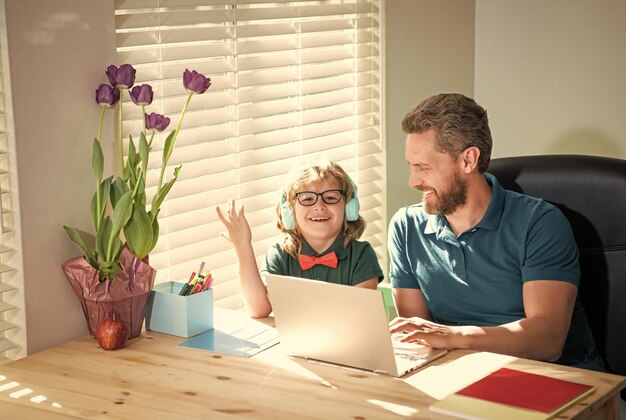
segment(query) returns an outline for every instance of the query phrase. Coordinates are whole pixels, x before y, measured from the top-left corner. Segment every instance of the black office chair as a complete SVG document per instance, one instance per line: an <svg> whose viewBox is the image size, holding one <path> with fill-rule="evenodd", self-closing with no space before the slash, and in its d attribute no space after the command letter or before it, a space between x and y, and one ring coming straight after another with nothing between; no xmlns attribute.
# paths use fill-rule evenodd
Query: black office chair
<svg viewBox="0 0 626 420"><path fill-rule="evenodd" d="M579 296L594 334L598 348L612 373L626 376L626 160L605 157L574 155L539 155L493 159L488 169L505 189L513 190L544 199L559 207L571 224L579 250L581 274ZM626 396L622 391L622 399Z"/></svg>

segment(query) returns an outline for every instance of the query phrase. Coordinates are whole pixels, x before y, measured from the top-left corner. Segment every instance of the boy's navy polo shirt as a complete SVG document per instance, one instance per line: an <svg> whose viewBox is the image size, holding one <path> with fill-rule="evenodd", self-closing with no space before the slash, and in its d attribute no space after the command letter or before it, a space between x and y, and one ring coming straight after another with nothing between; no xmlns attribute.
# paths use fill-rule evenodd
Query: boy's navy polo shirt
<svg viewBox="0 0 626 420"><path fill-rule="evenodd" d="M317 265L307 270L302 270L297 259L283 251L279 243L271 247L266 254L265 262L260 274L265 272L275 274L318 280L333 283L348 285L355 285L372 278L378 278L379 283L383 280L384 276L374 249L368 242L352 239L344 248L343 241L343 235L339 235L330 247L322 253L316 253L307 242L303 242L301 253L306 255L318 257L332 251L336 253L338 260L338 266L333 268L322 265Z"/></svg>

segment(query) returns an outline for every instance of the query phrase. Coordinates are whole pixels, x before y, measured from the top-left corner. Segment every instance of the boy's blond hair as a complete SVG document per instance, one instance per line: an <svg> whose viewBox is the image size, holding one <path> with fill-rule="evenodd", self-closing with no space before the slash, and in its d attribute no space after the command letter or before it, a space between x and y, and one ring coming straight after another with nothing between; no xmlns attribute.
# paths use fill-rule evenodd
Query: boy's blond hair
<svg viewBox="0 0 626 420"><path fill-rule="evenodd" d="M281 246L284 251L295 257L300 251L304 240L294 218L295 226L291 229L287 229L283 222L281 209L282 203L286 201L293 211L296 199L295 194L300 191L302 186L317 182L330 181L336 183L345 194L345 203L352 199L357 199L354 185L347 174L340 165L327 159L319 158L300 164L289 172L287 181L282 190L281 199L276 207L277 217L277 226L284 234L284 241ZM365 221L359 214L358 221L346 221L344 216L343 227L344 247L353 239L358 239L364 232L366 225Z"/></svg>

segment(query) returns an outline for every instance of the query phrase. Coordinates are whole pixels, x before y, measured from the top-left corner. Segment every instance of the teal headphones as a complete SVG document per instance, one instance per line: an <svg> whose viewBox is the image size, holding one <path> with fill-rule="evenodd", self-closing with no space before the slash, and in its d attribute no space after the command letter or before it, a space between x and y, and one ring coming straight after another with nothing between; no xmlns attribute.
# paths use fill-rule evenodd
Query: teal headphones
<svg viewBox="0 0 626 420"><path fill-rule="evenodd" d="M359 217L360 206L357 194L357 190L355 185L349 176L347 178L352 188L353 193L353 197L346 203L344 212L346 221L357 221ZM283 226L288 230L295 228L293 210L290 204L286 198L284 191L281 195L280 205L281 217Z"/></svg>

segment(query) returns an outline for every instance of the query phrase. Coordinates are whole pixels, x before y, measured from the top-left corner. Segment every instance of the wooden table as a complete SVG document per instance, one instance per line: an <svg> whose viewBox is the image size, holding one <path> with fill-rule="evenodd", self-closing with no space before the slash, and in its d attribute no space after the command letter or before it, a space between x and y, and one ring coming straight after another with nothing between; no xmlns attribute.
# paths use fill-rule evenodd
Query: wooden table
<svg viewBox="0 0 626 420"><path fill-rule="evenodd" d="M222 355L202 350L184 348L176 345L186 339L153 332L144 332L141 336L130 341L124 349L113 351L102 351L93 338L85 337L32 355L0 367L0 419L94 418L111 419L179 419L256 418L281 419L319 418L328 419L441 418L445 416L429 411L428 405L498 368L504 366L590 384L596 387L596 392L568 410L560 418L584 418L619 419L619 391L626 386L626 377L589 371L488 353L456 350L401 379L284 356L277 345L250 358Z"/></svg>

